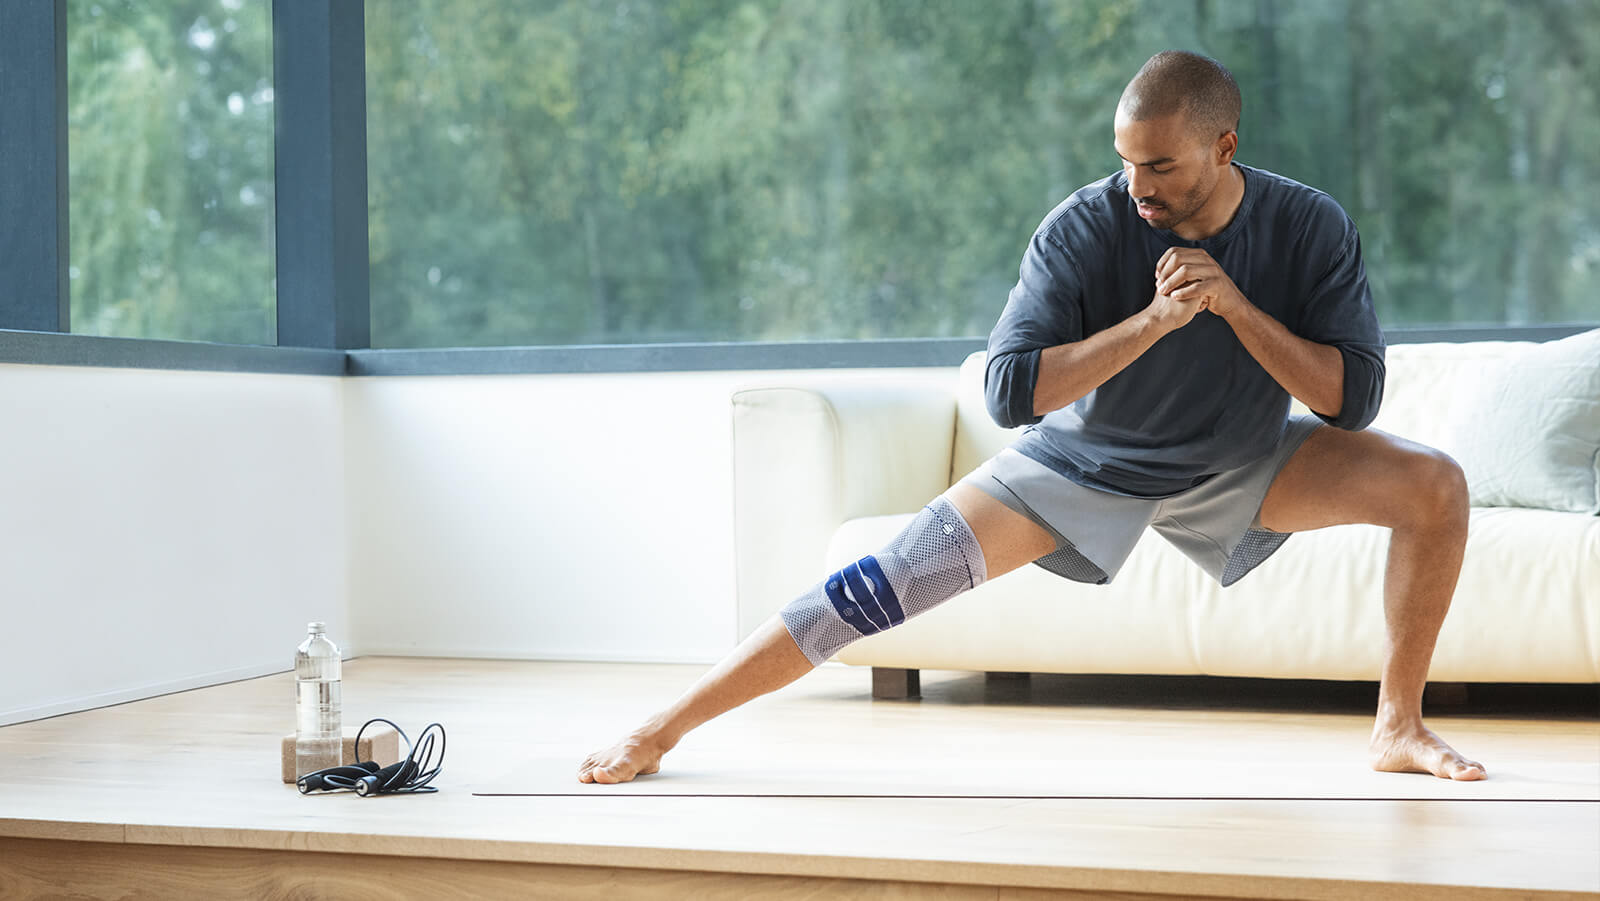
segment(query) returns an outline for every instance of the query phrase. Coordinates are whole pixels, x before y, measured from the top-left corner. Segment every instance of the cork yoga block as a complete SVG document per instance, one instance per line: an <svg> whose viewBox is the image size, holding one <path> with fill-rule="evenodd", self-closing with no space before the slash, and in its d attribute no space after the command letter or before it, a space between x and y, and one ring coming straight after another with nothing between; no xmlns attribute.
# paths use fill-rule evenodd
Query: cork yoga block
<svg viewBox="0 0 1600 901"><path fill-rule="evenodd" d="M357 749L355 741L360 726L347 726L343 728L342 765L353 765L357 760L374 761L382 767L398 762L400 758L399 734L392 728L380 723L367 729L361 737L361 746ZM286 784L295 782L295 734L291 733L282 737L281 750L281 780Z"/></svg>

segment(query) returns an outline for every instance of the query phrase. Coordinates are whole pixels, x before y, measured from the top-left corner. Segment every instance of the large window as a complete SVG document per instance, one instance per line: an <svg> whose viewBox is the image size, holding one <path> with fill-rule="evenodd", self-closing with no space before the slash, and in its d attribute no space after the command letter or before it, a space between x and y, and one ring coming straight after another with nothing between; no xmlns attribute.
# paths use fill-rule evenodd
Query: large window
<svg viewBox="0 0 1600 901"><path fill-rule="evenodd" d="M272 54L269 6L264 0L67 0L71 327L78 333L258 344L275 344Z"/></svg>
<svg viewBox="0 0 1600 901"><path fill-rule="evenodd" d="M1587 2L1211 0L942 0L369 0L366 25L371 277L374 347L986 335L1003 304L1031 229L1071 189L1116 170L1110 122L1121 87L1149 54L1168 47L1194 48L1220 58L1238 77L1246 99L1239 158L1329 190L1359 222L1381 318L1386 325L1513 324L1592 320L1600 254L1600 156L1582 150L1600 145L1600 20Z"/></svg>

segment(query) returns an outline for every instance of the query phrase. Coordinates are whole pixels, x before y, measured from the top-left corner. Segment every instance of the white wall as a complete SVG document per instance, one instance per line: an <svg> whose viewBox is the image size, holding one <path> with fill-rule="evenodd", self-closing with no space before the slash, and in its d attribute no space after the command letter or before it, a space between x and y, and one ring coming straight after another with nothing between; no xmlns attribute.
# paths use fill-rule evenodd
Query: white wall
<svg viewBox="0 0 1600 901"><path fill-rule="evenodd" d="M322 619L346 653L712 663L737 643L731 479L731 393L745 385L853 379L950 379L946 369L349 378L0 364L0 676L0 725L288 669L307 620Z"/></svg>
<svg viewBox="0 0 1600 901"><path fill-rule="evenodd" d="M349 635L341 379L330 377L0 364L0 621L0 724L288 669L307 620L327 620L334 635Z"/></svg>
<svg viewBox="0 0 1600 901"><path fill-rule="evenodd" d="M867 370L351 378L346 381L350 458L351 589L355 631L363 653L710 663L736 644L737 627L732 520L731 393L747 385L835 379L949 379L949 370Z"/></svg>

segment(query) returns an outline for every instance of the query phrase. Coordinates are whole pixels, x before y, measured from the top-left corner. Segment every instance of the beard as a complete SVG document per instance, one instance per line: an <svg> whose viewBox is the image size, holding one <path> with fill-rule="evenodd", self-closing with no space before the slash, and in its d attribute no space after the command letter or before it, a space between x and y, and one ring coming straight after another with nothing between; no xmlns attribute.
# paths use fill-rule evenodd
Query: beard
<svg viewBox="0 0 1600 901"><path fill-rule="evenodd" d="M1171 230L1194 215L1208 201L1217 181L1214 178L1210 184L1198 181L1186 191L1176 198L1169 201L1159 197L1155 197L1139 201L1139 205L1147 209L1154 209L1157 214L1145 220L1154 229Z"/></svg>

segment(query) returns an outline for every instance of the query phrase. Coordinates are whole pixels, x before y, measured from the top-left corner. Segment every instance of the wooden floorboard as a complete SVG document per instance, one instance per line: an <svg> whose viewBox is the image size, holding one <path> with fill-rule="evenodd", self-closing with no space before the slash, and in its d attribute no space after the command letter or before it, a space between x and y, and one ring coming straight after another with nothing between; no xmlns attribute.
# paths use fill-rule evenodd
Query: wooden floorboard
<svg viewBox="0 0 1600 901"><path fill-rule="evenodd" d="M346 662L345 722L385 715L413 733L437 720L449 731L447 758L436 795L364 799L349 795L304 797L278 780L279 739L293 724L292 678L287 673L0 729L0 897L26 897L55 878L64 897L136 897L125 890L167 888L166 898L196 895L184 886L215 886L222 897L362 897L360 885L474 885L489 896L545 885L550 897L923 897L978 898L1166 896L1278 898L1383 898L1600 897L1600 803L1556 802L654 797L494 798L470 794L529 756L581 755L618 737L702 675L701 666L369 658ZM1031 758L1113 755L1171 760L1174 735L1194 744L1195 779L1205 779L1204 761L1313 735L1328 748L1313 768L1363 767L1371 687L1226 680L1140 680L1036 675L1030 680L986 680L984 674L923 671L921 700L873 701L867 670L830 666L706 725L664 760L727 753L795 761L811 753L842 766L930 749L985 766L986 751L1025 750ZM1600 722L1592 687L1479 691L1430 724L1491 769L1600 760ZM1195 723L1216 724L1210 738L1196 741Z"/></svg>
<svg viewBox="0 0 1600 901"><path fill-rule="evenodd" d="M174 898L247 899L254 901L324 898L342 901L386 901L398 897L435 898L559 898L574 901L659 901L664 898L725 899L875 899L879 901L1042 901L1046 900L1149 901L1167 896L1140 893L1036 889L953 884L589 866L568 866L412 857L390 857L174 846L153 849L137 846L0 838L0 897L169 901Z"/></svg>

